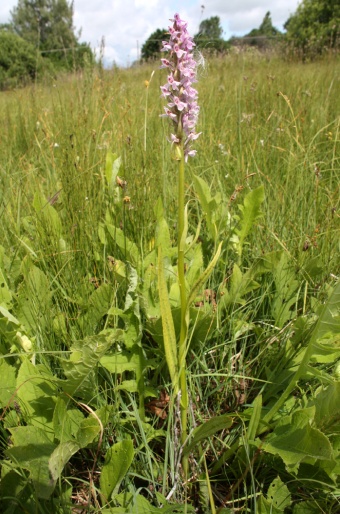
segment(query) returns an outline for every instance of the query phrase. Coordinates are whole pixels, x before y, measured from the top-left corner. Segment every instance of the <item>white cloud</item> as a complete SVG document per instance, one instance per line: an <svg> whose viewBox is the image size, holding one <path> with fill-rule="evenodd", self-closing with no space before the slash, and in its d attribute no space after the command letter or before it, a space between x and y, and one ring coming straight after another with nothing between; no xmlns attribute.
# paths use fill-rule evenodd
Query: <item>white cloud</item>
<svg viewBox="0 0 340 514"><path fill-rule="evenodd" d="M273 25L282 30L283 25L290 15L295 12L299 2L298 0L276 0L274 3L269 0L242 0L231 2L227 2L224 0L207 0L205 3L204 18L208 18L214 15L220 16L223 25L230 33L245 33L259 26L267 12L270 11Z"/></svg>
<svg viewBox="0 0 340 514"><path fill-rule="evenodd" d="M109 66L114 61L119 65L129 65L137 58L137 46L139 51L147 38L158 28L165 28L170 24L169 20L175 12L179 12L182 18L188 21L188 29L193 34L197 33L200 21L213 16L219 16L224 30L224 36L227 40L232 34L242 35L259 26L267 11L271 12L273 25L281 29L291 13L295 12L298 4L298 0L242 0L227 1L223 0L172 0L171 5L163 0L74 0L74 24L77 30L81 29L81 41L85 41L91 44L92 48L98 51L103 36L105 40L105 61ZM9 21L9 12L17 4L17 0L0 0L0 24Z"/></svg>

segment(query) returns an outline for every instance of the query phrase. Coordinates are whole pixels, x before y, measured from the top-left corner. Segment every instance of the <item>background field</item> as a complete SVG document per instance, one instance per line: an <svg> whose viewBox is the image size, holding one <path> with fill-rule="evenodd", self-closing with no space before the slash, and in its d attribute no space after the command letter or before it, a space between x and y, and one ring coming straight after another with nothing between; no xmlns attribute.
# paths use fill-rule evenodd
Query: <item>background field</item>
<svg viewBox="0 0 340 514"><path fill-rule="evenodd" d="M2 496L3 512L40 512L91 512L141 512L138 501L181 510L186 489L177 476L175 416L159 330L149 322L157 308L157 291L151 308L142 296L152 261L147 257L159 240L161 198L171 242L176 246L177 202L177 170L167 138L170 132L168 121L160 117L164 104L158 90L166 78L158 63L129 69L98 70L88 67L81 75L61 77L48 83L0 94L0 246L1 364L4 382L1 420ZM209 263L219 239L224 241L223 254L194 307L202 310L188 358L192 428L215 416L232 415L234 421L230 430L212 432L191 457L191 483L187 502L204 512L295 512L335 512L340 508L337 482L339 442L339 365L335 324L320 332L321 306L331 302L333 315L338 307L339 247L339 159L340 67L337 58L302 64L250 52L209 59L199 71L200 137L196 143L197 155L185 168L191 238L202 223L198 242L202 251L201 268ZM293 386L269 430L275 430L280 417L298 414L308 418L314 446L317 431L328 453L313 455L306 441L306 456L289 459L261 438L261 430L250 429L256 399L261 393L265 413L276 403L293 379ZM138 274L134 293L140 302L139 330L144 366L142 391L134 367L124 366L115 373L102 356L122 346L133 355L137 350L115 333L115 342L108 344L107 331L101 356L94 348L105 330L129 330L129 323L121 314L131 282L128 260ZM57 461L53 488L34 467L31 453L23 459L14 451L26 445L16 428L32 427L32 442L43 435L34 430L51 431L51 449L42 454L51 471L50 455L57 445L77 439L78 447ZM124 501L116 489L110 507L103 498L114 492L99 476L111 445L133 440L133 460L116 483L127 495ZM245 197L263 186L262 216L252 218L242 248L234 242L238 222L246 224ZM212 236L207 212L193 176L198 176L209 185L217 236ZM70 413L69 438L57 431L60 404ZM98 422L91 438L82 424L94 410L102 422L99 445ZM294 376L311 341L320 345L294 383ZM121 183L110 183L110 167L115 161ZM321 403L329 405L324 426L319 421ZM135 421L141 413L140 396L146 401L146 419ZM34 391L20 386L41 376ZM275 486L284 493L279 502L272 491ZM87 372L75 366L78 361L90 366ZM80 424L86 436L81 445L78 431ZM159 395L160 407L150 401ZM166 417L156 409L168 409ZM94 368L95 376L85 383ZM176 298L172 301L176 318Z"/></svg>

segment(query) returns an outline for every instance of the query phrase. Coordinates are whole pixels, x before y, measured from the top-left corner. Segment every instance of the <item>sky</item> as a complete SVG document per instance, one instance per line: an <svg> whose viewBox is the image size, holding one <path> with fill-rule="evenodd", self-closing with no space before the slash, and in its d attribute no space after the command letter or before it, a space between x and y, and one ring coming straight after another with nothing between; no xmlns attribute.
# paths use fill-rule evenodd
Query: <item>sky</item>
<svg viewBox="0 0 340 514"><path fill-rule="evenodd" d="M139 57L142 45L157 28L168 28L170 20L177 11L181 18L188 22L188 31L193 35L197 33L200 22L213 16L219 16L224 31L223 38L228 39L233 35L240 36L244 35L254 28L258 28L262 21L267 11L270 11L274 26L281 30L288 17L296 11L300 0L253 0L106 0L74 0L74 24L76 31L81 30L80 41L85 41L98 53L102 41L104 41L104 61L106 66L110 66L114 63L119 66L129 66ZM9 22L11 9L18 4L18 0L0 0L0 23Z"/></svg>

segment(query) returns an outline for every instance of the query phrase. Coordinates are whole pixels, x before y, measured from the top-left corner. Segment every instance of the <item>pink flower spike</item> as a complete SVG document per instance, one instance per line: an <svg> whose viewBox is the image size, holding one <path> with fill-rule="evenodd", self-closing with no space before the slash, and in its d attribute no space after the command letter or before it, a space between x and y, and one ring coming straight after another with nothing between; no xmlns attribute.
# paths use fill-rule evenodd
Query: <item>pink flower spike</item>
<svg viewBox="0 0 340 514"><path fill-rule="evenodd" d="M163 51L168 51L169 55L168 59L161 59L162 67L170 70L168 74L167 81L165 85L161 87L162 97L167 98L168 104L164 109L166 113L161 116L166 116L171 119L175 128L174 133L171 134L171 143L178 145L183 144L185 160L190 156L194 156L197 152L191 149L191 144L199 137L200 133L196 133L195 128L198 119L199 109L197 102L198 93L192 86L196 80L196 72L197 64L193 56L192 50L196 46L187 30L187 23L180 18L179 14L175 14L173 21L173 25L169 27L170 41L163 41Z"/></svg>

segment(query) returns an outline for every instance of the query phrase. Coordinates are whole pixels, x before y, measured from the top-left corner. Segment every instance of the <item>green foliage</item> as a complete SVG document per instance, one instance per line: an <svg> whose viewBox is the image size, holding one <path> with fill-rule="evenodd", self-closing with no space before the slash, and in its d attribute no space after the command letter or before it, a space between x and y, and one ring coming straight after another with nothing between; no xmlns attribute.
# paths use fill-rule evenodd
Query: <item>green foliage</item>
<svg viewBox="0 0 340 514"><path fill-rule="evenodd" d="M10 30L0 29L0 89L4 89L19 85L22 85L34 79L36 75L48 71L50 67L49 61L43 59L38 55L33 45Z"/></svg>
<svg viewBox="0 0 340 514"><path fill-rule="evenodd" d="M287 41L292 49L301 53L303 57L308 58L317 56L330 49L339 49L339 43L340 6L336 0L303 0L299 5L295 13L291 15L285 24L286 34Z"/></svg>
<svg viewBox="0 0 340 514"><path fill-rule="evenodd" d="M333 116L340 102L335 85L337 61L302 66L244 54L209 61L209 72L200 83L201 126L205 137L197 141L198 155L187 167L184 254L188 312L186 357L189 392L188 441L179 442L180 397L172 392L179 361L167 344L175 348L180 334L180 295L177 277L177 190L175 165L163 157L170 150L159 125L162 108L157 91L158 80L150 82L148 109L141 108L149 66L96 76L89 67L81 80L55 81L56 88L29 89L1 96L2 150L0 156L0 195L2 210L0 258L0 512L69 512L78 508L96 512L190 512L195 510L225 512L338 512L339 441L339 333L338 170L339 121ZM183 453L189 460L190 496L179 467ZM147 125L148 145L144 147L143 132Z"/></svg>
<svg viewBox="0 0 340 514"><path fill-rule="evenodd" d="M273 26L271 17L271 13L268 11L259 27L250 31L245 37L246 43L250 45L256 46L261 48L271 46L274 41L270 41L270 38L274 38L282 34L277 28Z"/></svg>
<svg viewBox="0 0 340 514"><path fill-rule="evenodd" d="M210 39L221 39L223 31L220 22L221 24L220 19L218 16L214 16L201 22L199 28L199 32L198 34L203 37Z"/></svg>
<svg viewBox="0 0 340 514"><path fill-rule="evenodd" d="M100 477L100 487L105 503L110 501L112 495L115 496L119 489L120 484L124 478L131 464L134 457L134 452L132 440L123 440L110 447L105 456L105 460Z"/></svg>
<svg viewBox="0 0 340 514"><path fill-rule="evenodd" d="M162 41L166 41L169 37L167 29L158 29L153 32L143 44L141 50L141 58L145 60L152 59L159 59L162 46Z"/></svg>
<svg viewBox="0 0 340 514"><path fill-rule="evenodd" d="M24 0L18 0L18 5L11 11L11 26L15 33L35 48L37 52L43 56L48 58L57 68L70 69L76 68L84 66L84 56L88 62L93 62L93 57L92 52L89 46L85 43L79 44L78 39L73 26L73 4L65 0L49 1L51 0L36 0L32 1Z"/></svg>
<svg viewBox="0 0 340 514"><path fill-rule="evenodd" d="M212 50L222 51L228 48L226 41L224 41L222 37L223 31L220 20L219 16L214 16L202 21L199 27L199 32L195 35L194 40L197 45L199 49Z"/></svg>
<svg viewBox="0 0 340 514"><path fill-rule="evenodd" d="M232 238L235 245L236 251L241 260L242 254L242 249L246 238L249 234L252 229L255 222L262 216L261 205L264 200L264 191L263 187L259 187L259 188L252 191L245 197L244 201L244 205L239 205L239 207L241 214L239 221L239 228L238 225L235 229L236 237Z"/></svg>
<svg viewBox="0 0 340 514"><path fill-rule="evenodd" d="M285 509L291 505L291 495L288 488L282 481L278 476L269 486L266 499L262 494L257 501L257 511L261 514L277 514L285 512Z"/></svg>

